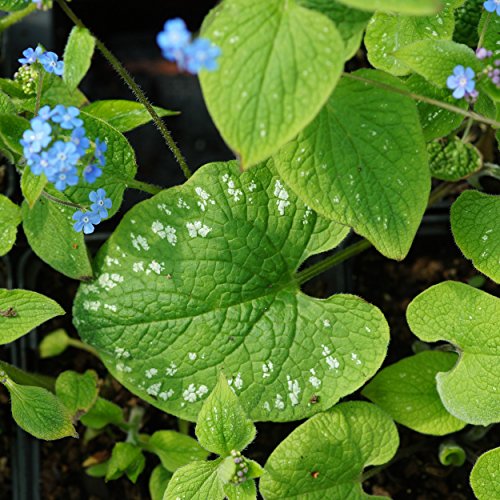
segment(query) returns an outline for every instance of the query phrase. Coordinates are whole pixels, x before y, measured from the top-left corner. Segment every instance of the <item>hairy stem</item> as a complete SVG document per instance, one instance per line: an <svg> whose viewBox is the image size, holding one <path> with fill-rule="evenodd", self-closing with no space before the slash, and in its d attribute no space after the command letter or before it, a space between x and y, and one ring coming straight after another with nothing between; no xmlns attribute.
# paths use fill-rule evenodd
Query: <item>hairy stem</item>
<svg viewBox="0 0 500 500"><path fill-rule="evenodd" d="M93 355L98 358L99 358L99 354L98 353L94 348L87 344L77 339L73 338L68 338L67 343L68 341L68 345L87 352Z"/></svg>
<svg viewBox="0 0 500 500"><path fill-rule="evenodd" d="M51 201L61 205L82 210L87 210L87 207L74 203L64 200L62 200L56 197L51 195L45 191L42 191L41 195L45 198Z"/></svg>
<svg viewBox="0 0 500 500"><path fill-rule="evenodd" d="M150 194L155 195L162 191L161 187L134 179L130 179L132 180L123 181L127 186L127 187L145 192Z"/></svg>
<svg viewBox="0 0 500 500"><path fill-rule="evenodd" d="M34 116L37 116L39 112L41 104L41 100L43 88L44 75L44 71L41 67L38 71L38 76L37 89L35 107L34 112Z"/></svg>
<svg viewBox="0 0 500 500"><path fill-rule="evenodd" d="M27 7L19 11L10 14L0 19L0 33L6 29L20 21L33 12L37 9L37 6L34 2Z"/></svg>
<svg viewBox="0 0 500 500"><path fill-rule="evenodd" d="M140 103L146 108L152 119L181 168L186 178L191 177L191 172L182 153L173 139L170 132L149 101L145 94L127 70L115 56L107 48L104 43L92 34L96 41L96 47L106 59L127 85ZM55 0L63 11L77 27L88 29L70 8L67 4L65 0Z"/></svg>
<svg viewBox="0 0 500 500"><path fill-rule="evenodd" d="M348 73L343 73L344 77L371 85L393 92L409 97L415 100L427 103L454 113L459 114L472 119L478 122L486 124L496 128L500 128L500 122L483 116L473 111L468 111L448 103L424 96L387 84Z"/></svg>

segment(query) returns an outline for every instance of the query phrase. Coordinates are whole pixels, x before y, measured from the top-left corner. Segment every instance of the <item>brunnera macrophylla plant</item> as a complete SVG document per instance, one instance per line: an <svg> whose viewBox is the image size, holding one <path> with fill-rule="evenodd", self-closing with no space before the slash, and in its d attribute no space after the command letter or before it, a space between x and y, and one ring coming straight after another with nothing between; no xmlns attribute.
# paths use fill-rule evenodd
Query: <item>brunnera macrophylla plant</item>
<svg viewBox="0 0 500 500"><path fill-rule="evenodd" d="M105 462L87 461L89 474L112 480L125 476L135 482L144 469L147 454L157 455L161 463L149 478L152 498L256 498L258 486L263 498L366 498L361 485L364 467L388 463L400 446L395 422L423 434L442 436L460 432L466 425L487 426L500 422L500 374L499 299L469 285L447 280L420 293L407 308L407 321L413 333L428 349L382 368L391 335L382 311L356 296L340 292L321 301L302 292L303 283L373 245L384 257L401 261L407 255L427 207L456 190L462 191L451 206L451 229L458 247L480 272L498 284L500 277L500 198L481 191L480 176L499 176L500 167L483 159L477 136L500 127L500 4L495 0L223 0L206 18L196 38L181 19L168 19L156 39L160 53L182 71L198 74L207 107L223 138L235 154L235 160L202 165L193 175L161 117L176 113L152 105L117 59L78 19L64 0L55 0L75 23L62 58L40 45L24 50L14 79L0 79L0 151L16 168L24 201L20 206L0 194L0 254L11 251L20 224L33 251L52 268L81 283L74 302L72 319L83 343L59 331L44 340L41 351L55 356L71 345L93 351L116 379L141 399L183 420L196 421L196 439L162 429L151 435L141 434L142 409L132 412L126 421L120 408L99 396L97 374L66 372L49 381L0 362L0 382L9 390L15 422L41 440L75 435L75 423L86 427L89 436L113 426L127 434ZM138 180L134 151L123 134L153 119L188 180L182 185L163 189ZM0 294L0 343L10 343L63 311L53 300L31 291L1 289ZM78 89L96 49L105 55L139 101L89 101ZM255 436L254 421L282 422L308 418L276 448L263 468L243 455ZM84 239L101 221L118 215L126 188L145 190L152 197L121 214L118 226L93 259ZM493 449L477 460L470 481L478 498L493 498L498 490L498 453ZM14 12L0 21L1 30L37 8L50 8L50 1L0 0L0 8ZM364 42L371 67L345 73L345 64ZM465 451L458 444L442 441L442 463L463 463ZM337 249L348 237L356 241L311 266L307 259ZM338 402L358 390L370 401Z"/></svg>

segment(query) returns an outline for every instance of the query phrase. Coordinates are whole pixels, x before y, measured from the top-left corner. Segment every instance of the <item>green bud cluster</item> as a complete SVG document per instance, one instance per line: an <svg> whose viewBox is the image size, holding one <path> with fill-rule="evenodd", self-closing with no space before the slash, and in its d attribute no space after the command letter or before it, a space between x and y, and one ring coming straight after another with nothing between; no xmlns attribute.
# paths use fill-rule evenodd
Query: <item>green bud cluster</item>
<svg viewBox="0 0 500 500"><path fill-rule="evenodd" d="M14 80L20 84L22 89L24 93L28 95L32 95L36 94L38 75L37 69L31 65L22 65L19 69L14 76Z"/></svg>
<svg viewBox="0 0 500 500"><path fill-rule="evenodd" d="M237 484L245 482L248 478L247 475L249 470L248 465L244 456L240 452L236 450L231 450L231 456L233 457L233 461L236 467L235 472L232 478L231 477L231 482Z"/></svg>

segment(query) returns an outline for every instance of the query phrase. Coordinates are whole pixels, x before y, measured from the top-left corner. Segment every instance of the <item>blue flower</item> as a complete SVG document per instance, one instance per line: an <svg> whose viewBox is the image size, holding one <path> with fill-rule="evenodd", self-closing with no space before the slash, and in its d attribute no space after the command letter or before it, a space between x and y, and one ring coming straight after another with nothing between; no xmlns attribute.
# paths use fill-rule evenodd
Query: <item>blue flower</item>
<svg viewBox="0 0 500 500"><path fill-rule="evenodd" d="M51 134L52 130L51 126L42 119L38 117L36 117L31 120L31 129L26 130L23 134L23 141L21 144L32 153L36 153L40 151L49 144L52 139Z"/></svg>
<svg viewBox="0 0 500 500"><path fill-rule="evenodd" d="M82 156L85 154L90 145L90 141L86 136L86 130L82 127L78 127L73 130L71 137L71 142L75 144L77 148L78 153Z"/></svg>
<svg viewBox="0 0 500 500"><path fill-rule="evenodd" d="M483 3L485 10L491 13L496 12L497 15L500 15L500 0L488 0Z"/></svg>
<svg viewBox="0 0 500 500"><path fill-rule="evenodd" d="M33 174L38 176L44 174L49 178L55 174L57 170L54 165L53 158L45 151L39 154L33 154L28 161L28 164Z"/></svg>
<svg viewBox="0 0 500 500"><path fill-rule="evenodd" d="M164 26L164 30L157 35L157 42L160 47L165 58L171 61L175 61L182 57L183 49L189 44L191 37L191 33L187 30L185 22L181 18L176 18L167 21Z"/></svg>
<svg viewBox="0 0 500 500"><path fill-rule="evenodd" d="M205 69L211 71L216 70L218 66L217 59L221 52L220 48L210 42L210 40L203 38L198 38L186 48L185 53L186 61L184 62L186 70L196 75L200 70Z"/></svg>
<svg viewBox="0 0 500 500"><path fill-rule="evenodd" d="M72 218L76 221L73 227L75 231L80 232L83 230L84 234L89 234L94 232L94 226L100 223L101 219L98 214L92 211L88 212L77 211L73 214Z"/></svg>
<svg viewBox="0 0 500 500"><path fill-rule="evenodd" d="M41 107L39 111L37 116L43 120L46 121L50 120L54 113L54 111L48 105L44 105L46 106Z"/></svg>
<svg viewBox="0 0 500 500"><path fill-rule="evenodd" d="M38 61L40 57L43 53L43 49L39 46L37 46L36 49L28 48L21 53L23 54L24 58L20 58L19 57L18 62L22 64L32 64Z"/></svg>
<svg viewBox="0 0 500 500"><path fill-rule="evenodd" d="M453 71L453 75L450 75L447 80L447 88L454 90L453 95L456 99L460 99L467 95L471 94L475 88L475 72L469 67L465 68L461 65L457 65Z"/></svg>
<svg viewBox="0 0 500 500"><path fill-rule="evenodd" d="M107 144L105 141L101 141L98 137L95 141L95 151L94 153L96 161L102 166L104 166L106 162L104 154L107 150L108 149Z"/></svg>
<svg viewBox="0 0 500 500"><path fill-rule="evenodd" d="M65 165L57 170L52 175L48 176L48 180L53 183L55 188L60 191L64 191L68 185L71 186L75 186L78 182L78 173L76 167L68 165Z"/></svg>
<svg viewBox="0 0 500 500"><path fill-rule="evenodd" d="M94 183L96 179L100 177L102 174L102 169L100 168L95 164L90 164L84 168L83 173L84 178L86 182L91 183L89 184Z"/></svg>
<svg viewBox="0 0 500 500"><path fill-rule="evenodd" d="M64 69L64 65L63 61L59 61L57 55L53 52L44 52L39 58L39 60L45 70L49 73L53 73L58 76L62 76Z"/></svg>
<svg viewBox="0 0 500 500"><path fill-rule="evenodd" d="M79 162L80 156L75 145L71 142L65 142L60 140L55 142L48 152L50 157L53 164L56 169L61 170L67 167L73 167Z"/></svg>
<svg viewBox="0 0 500 500"><path fill-rule="evenodd" d="M92 211L96 213L103 219L108 217L108 211L112 206L112 202L110 198L106 198L106 191L101 188L96 191L92 191L89 195L89 199L93 202L90 207Z"/></svg>
<svg viewBox="0 0 500 500"><path fill-rule="evenodd" d="M72 106L66 107L62 105L57 105L54 109L52 118L52 122L59 123L63 129L69 130L83 126L83 122L80 118L76 118L80 115L80 110L77 108Z"/></svg>

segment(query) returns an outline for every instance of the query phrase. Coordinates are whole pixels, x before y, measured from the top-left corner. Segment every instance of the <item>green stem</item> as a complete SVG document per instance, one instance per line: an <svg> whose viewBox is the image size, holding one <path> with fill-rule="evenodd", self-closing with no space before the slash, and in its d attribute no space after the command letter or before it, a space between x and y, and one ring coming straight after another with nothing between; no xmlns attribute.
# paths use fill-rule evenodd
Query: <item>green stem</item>
<svg viewBox="0 0 500 500"><path fill-rule="evenodd" d="M150 194L155 195L161 192L163 188L155 185L136 180L136 179L129 180L123 181L127 186L127 187L145 192Z"/></svg>
<svg viewBox="0 0 500 500"><path fill-rule="evenodd" d="M44 70L40 68L38 71L38 78L37 87L36 100L35 105L34 116L37 116L39 112L41 104L41 100L43 88L44 74Z"/></svg>
<svg viewBox="0 0 500 500"><path fill-rule="evenodd" d="M179 432L186 435L189 435L190 422L179 418L177 420Z"/></svg>
<svg viewBox="0 0 500 500"><path fill-rule="evenodd" d="M450 104L431 98L424 96L390 85L344 72L344 77L371 85L393 92L409 97L414 100L424 102L457 114L459 114L472 119L478 122L486 124L496 128L500 128L500 122L483 116L475 112L466 110Z"/></svg>
<svg viewBox="0 0 500 500"><path fill-rule="evenodd" d="M51 195L48 193L44 191L42 191L41 195L45 198L51 201L61 205L82 210L88 210L86 209L88 208L78 204L63 200Z"/></svg>
<svg viewBox="0 0 500 500"><path fill-rule="evenodd" d="M183 155L174 140L165 124L158 115L142 90L127 70L120 62L93 33L97 48L124 81L138 100L146 109L157 127L181 168L186 178L190 178L192 174ZM81 28L88 29L83 23L69 7L65 0L55 0L63 11L75 25Z"/></svg>
<svg viewBox="0 0 500 500"><path fill-rule="evenodd" d="M98 352L94 348L89 345L84 343L77 339L73 338L68 338L67 343L68 341L68 345L87 352L93 355L98 358L99 358L99 356Z"/></svg>
<svg viewBox="0 0 500 500"><path fill-rule="evenodd" d="M26 8L16 12L14 12L0 19L0 33L6 29L20 21L33 12L37 9L37 4L33 3Z"/></svg>
<svg viewBox="0 0 500 500"><path fill-rule="evenodd" d="M484 41L484 38L486 34L486 31L488 27L492 14L493 13L489 13L483 26L478 43L477 48L481 48Z"/></svg>
<svg viewBox="0 0 500 500"><path fill-rule="evenodd" d="M470 140L469 136L473 123L473 121L470 117L467 121L464 131L462 135L462 142L466 143L470 142Z"/></svg>

